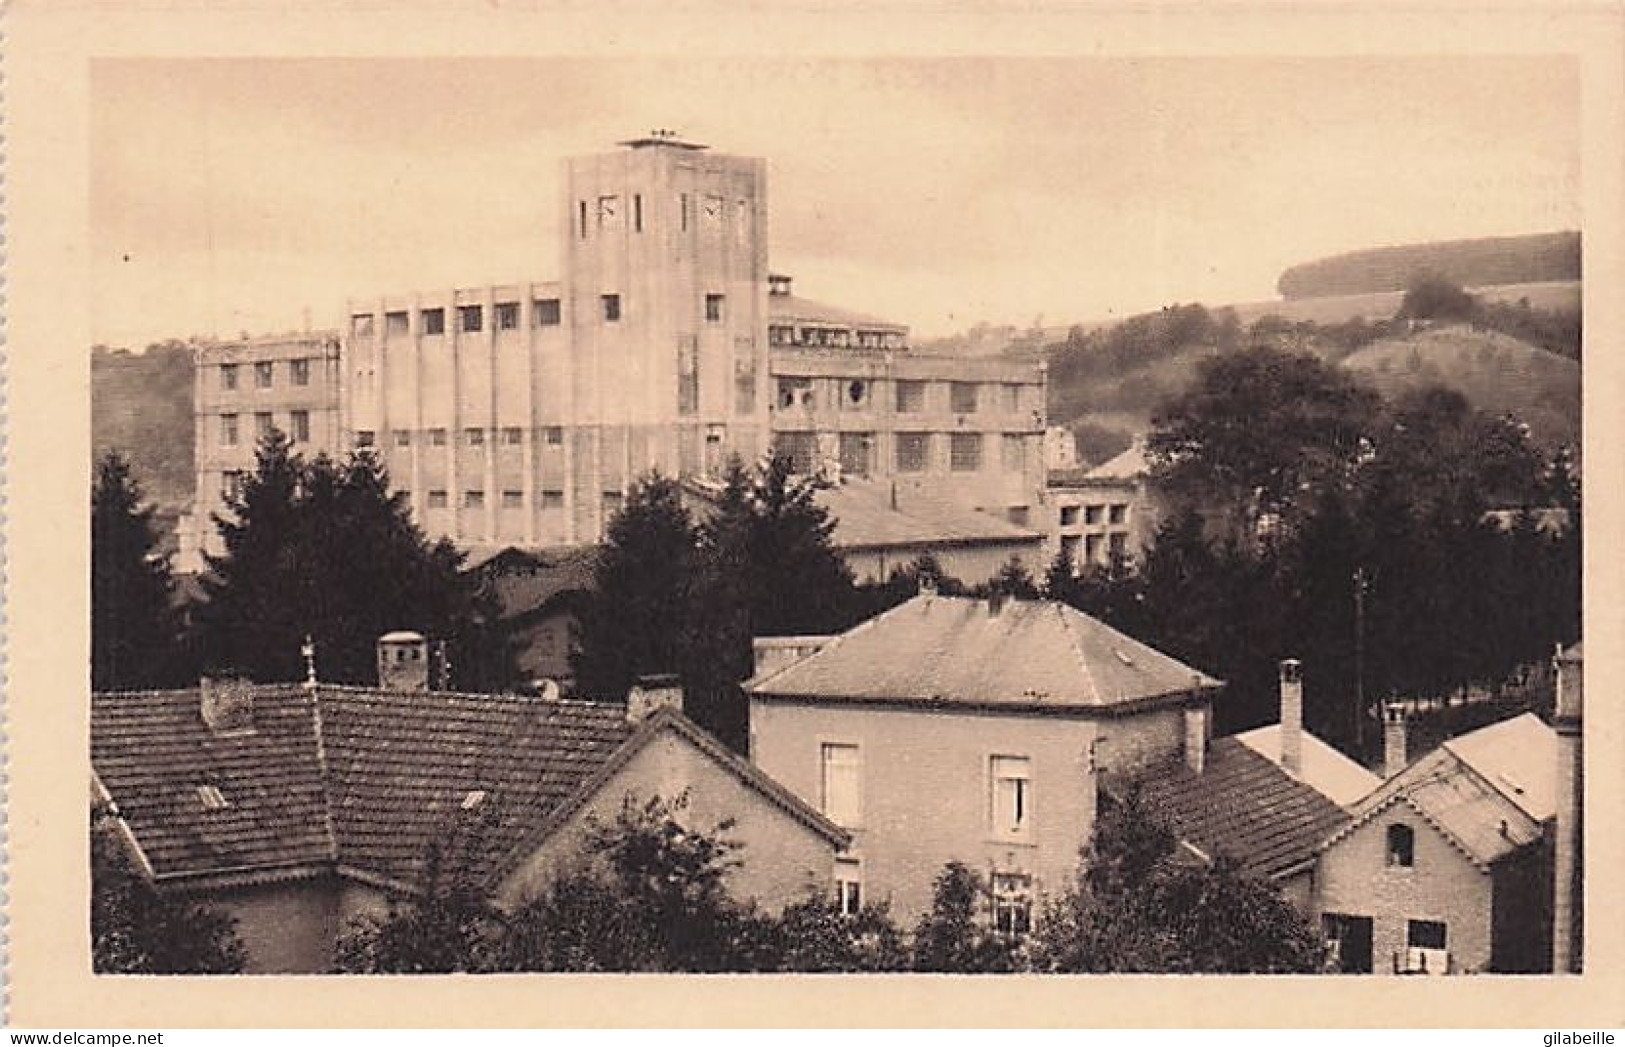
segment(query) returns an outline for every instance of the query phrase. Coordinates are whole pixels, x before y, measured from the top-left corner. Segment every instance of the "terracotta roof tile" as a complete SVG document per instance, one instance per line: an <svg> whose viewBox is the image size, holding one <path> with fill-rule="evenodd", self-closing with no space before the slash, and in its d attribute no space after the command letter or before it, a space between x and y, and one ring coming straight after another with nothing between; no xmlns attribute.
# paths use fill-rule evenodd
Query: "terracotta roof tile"
<svg viewBox="0 0 1625 1047"><path fill-rule="evenodd" d="M1245 872L1265 878L1280 876L1312 858L1320 844L1350 820L1349 814L1329 799L1232 736L1211 742L1202 775L1195 774L1183 761L1166 765L1142 780L1142 796L1180 838L1210 855L1227 855L1240 863Z"/></svg>

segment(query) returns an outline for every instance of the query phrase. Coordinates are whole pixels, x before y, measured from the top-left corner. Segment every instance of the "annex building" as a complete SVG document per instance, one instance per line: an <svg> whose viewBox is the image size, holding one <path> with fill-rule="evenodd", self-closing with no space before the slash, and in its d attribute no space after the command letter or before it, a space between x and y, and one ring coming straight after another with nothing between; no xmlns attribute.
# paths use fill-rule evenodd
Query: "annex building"
<svg viewBox="0 0 1625 1047"><path fill-rule="evenodd" d="M375 447L424 529L475 552L596 542L636 478L651 469L698 480L718 476L732 454L751 462L771 450L791 458L801 472L886 483L889 500L981 510L1021 528L1044 503L1045 372L1034 362L923 356L910 351L906 325L805 299L769 264L766 160L722 154L660 131L602 154L565 160L556 280L407 292L348 302L341 330L200 352L197 378L198 495L180 559L187 570L218 542L210 518L251 463L255 436L274 425L306 453Z"/></svg>

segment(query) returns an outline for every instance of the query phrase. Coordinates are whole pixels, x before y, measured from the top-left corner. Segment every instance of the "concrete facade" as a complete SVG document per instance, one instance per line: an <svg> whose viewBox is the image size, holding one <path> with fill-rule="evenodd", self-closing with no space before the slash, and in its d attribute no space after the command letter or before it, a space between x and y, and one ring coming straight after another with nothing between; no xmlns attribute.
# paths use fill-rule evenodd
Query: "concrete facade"
<svg viewBox="0 0 1625 1047"><path fill-rule="evenodd" d="M245 340L199 349L194 361L194 429L196 488L192 516L181 524L178 562L189 569L201 567L203 553L220 554L223 550L211 516L224 512L227 492L239 489L242 479L254 471L257 439L272 427L284 433L299 453L310 454L338 449L343 443L340 420L341 342L333 331Z"/></svg>
<svg viewBox="0 0 1625 1047"><path fill-rule="evenodd" d="M1044 485L1044 374L1041 364L921 357L908 353L906 326L806 301L791 294L789 277L769 275L766 160L726 155L659 133L625 143L621 150L565 161L557 260L562 279L390 295L347 303L342 364L334 363L337 421L312 434L312 448L336 452L374 446L426 532L467 547L564 545L597 541L635 478L653 468L670 475L717 477L731 454L749 463L774 447L809 472L837 465L862 476L897 477L1014 519L1038 513ZM200 434L219 410L200 383L197 408ZM220 479L199 467L199 490ZM212 533L206 514L197 516L195 529ZM251 461L253 435L242 436Z"/></svg>

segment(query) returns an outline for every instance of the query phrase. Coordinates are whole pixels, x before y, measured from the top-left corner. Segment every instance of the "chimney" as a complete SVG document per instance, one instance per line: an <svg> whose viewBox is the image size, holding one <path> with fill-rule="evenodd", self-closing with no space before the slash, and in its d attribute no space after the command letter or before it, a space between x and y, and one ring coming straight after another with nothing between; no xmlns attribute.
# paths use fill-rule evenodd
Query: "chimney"
<svg viewBox="0 0 1625 1047"><path fill-rule="evenodd" d="M998 591L994 591L989 594L988 601L988 613L990 618L998 618L1001 613L1008 598L1007 594Z"/></svg>
<svg viewBox="0 0 1625 1047"><path fill-rule="evenodd" d="M1187 766L1193 774L1201 775L1205 768L1205 756L1208 743L1208 726L1210 709L1206 703L1193 703L1184 707L1184 725L1185 729L1184 752Z"/></svg>
<svg viewBox="0 0 1625 1047"><path fill-rule="evenodd" d="M253 730L254 725L254 684L250 681L238 678L216 679L204 675L200 681L200 709L202 718L210 730L218 733Z"/></svg>
<svg viewBox="0 0 1625 1047"><path fill-rule="evenodd" d="M683 711L683 692L679 677L675 674L652 674L639 677L627 695L627 720L633 724L641 723L661 709L670 708L678 712Z"/></svg>
<svg viewBox="0 0 1625 1047"><path fill-rule="evenodd" d="M1406 716L1403 706L1396 702L1384 704L1384 728L1383 737L1384 745L1383 778L1390 778L1401 772L1408 765Z"/></svg>
<svg viewBox="0 0 1625 1047"><path fill-rule="evenodd" d="M1560 649L1553 663L1556 671L1556 699L1553 726L1557 736L1556 787L1556 823L1554 827L1554 873L1552 969L1557 974L1580 973L1583 966L1583 865L1582 854L1583 828L1583 654L1578 644L1566 651Z"/></svg>
<svg viewBox="0 0 1625 1047"><path fill-rule="evenodd" d="M429 669L428 642L422 634L405 630L387 633L377 640L378 679L380 688L388 690L420 692L429 690Z"/></svg>
<svg viewBox="0 0 1625 1047"><path fill-rule="evenodd" d="M1293 774L1300 774L1302 762L1303 696L1301 673L1301 663L1296 659L1285 659L1280 664L1280 763L1283 768Z"/></svg>

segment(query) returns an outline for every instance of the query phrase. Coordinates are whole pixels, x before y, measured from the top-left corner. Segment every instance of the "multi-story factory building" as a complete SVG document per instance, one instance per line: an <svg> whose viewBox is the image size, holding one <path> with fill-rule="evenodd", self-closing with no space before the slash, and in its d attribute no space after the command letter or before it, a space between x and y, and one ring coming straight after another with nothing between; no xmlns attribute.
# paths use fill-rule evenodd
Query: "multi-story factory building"
<svg viewBox="0 0 1625 1047"><path fill-rule="evenodd" d="M626 142L616 152L567 160L561 209L561 279L350 300L338 373L338 433L329 450L374 446L425 529L474 549L597 541L635 478L651 469L689 477L716 477L732 454L748 462L774 449L808 471L896 481L904 491L926 491L1018 521L1043 493L1044 375L1040 366L1016 362L922 357L909 352L907 327L797 298L787 277L769 274L766 161L725 155L661 132ZM200 435L214 424L200 384Z"/></svg>
<svg viewBox="0 0 1625 1047"><path fill-rule="evenodd" d="M244 478L255 470L255 450L260 438L274 428L285 434L300 453L329 452L342 445L340 410L341 342L333 331L256 338L199 349L194 364L194 430L196 485L192 515L181 526L178 564L187 570L202 567L202 552L217 554L223 551L212 517L225 511L228 497L240 490Z"/></svg>

